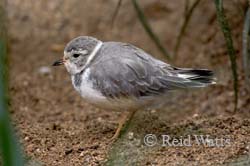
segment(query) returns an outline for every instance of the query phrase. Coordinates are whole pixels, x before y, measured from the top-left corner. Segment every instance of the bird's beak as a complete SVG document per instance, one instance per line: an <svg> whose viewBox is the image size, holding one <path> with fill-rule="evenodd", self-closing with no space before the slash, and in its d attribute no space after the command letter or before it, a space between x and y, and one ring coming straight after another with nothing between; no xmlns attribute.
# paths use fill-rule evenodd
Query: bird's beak
<svg viewBox="0 0 250 166"><path fill-rule="evenodd" d="M64 59L61 59L56 61L51 65L53 66L57 66L62 65L66 62L65 61Z"/></svg>

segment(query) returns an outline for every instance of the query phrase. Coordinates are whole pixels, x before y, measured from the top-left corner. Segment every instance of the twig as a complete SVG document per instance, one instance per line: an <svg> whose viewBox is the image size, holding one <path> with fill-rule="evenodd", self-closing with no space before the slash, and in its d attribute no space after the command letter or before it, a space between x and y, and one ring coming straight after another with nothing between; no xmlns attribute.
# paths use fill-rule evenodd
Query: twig
<svg viewBox="0 0 250 166"><path fill-rule="evenodd" d="M145 17L143 12L138 4L136 0L132 0L133 5L137 13L139 19L144 28L150 37L154 42L157 47L161 52L167 59L170 59L170 56L168 52L161 43L159 39L155 33L154 33L147 20L146 17Z"/></svg>
<svg viewBox="0 0 250 166"><path fill-rule="evenodd" d="M216 6L217 14L217 19L220 25L220 27L223 33L226 43L229 56L231 63L232 72L234 81L234 91L235 97L234 102L235 106L234 111L235 113L237 111L238 95L238 77L237 70L236 57L236 53L234 48L233 43L231 32L229 25L224 14L223 4L223 0L214 0L215 6Z"/></svg>
<svg viewBox="0 0 250 166"><path fill-rule="evenodd" d="M119 11L120 7L122 3L122 0L119 0L114 13L112 17L111 24L111 28L113 28L114 23Z"/></svg>
<svg viewBox="0 0 250 166"><path fill-rule="evenodd" d="M245 75L245 79L248 90L250 90L250 9L248 8L245 18L243 32L243 62Z"/></svg>
<svg viewBox="0 0 250 166"><path fill-rule="evenodd" d="M187 9L189 1L186 1L185 10L185 19L182 25L178 35L177 38L177 39L174 50L174 59L177 59L177 56L179 48L181 44L182 38L183 37L188 24L191 17L195 8L197 7L200 1L201 0L196 0L192 5L190 8L191 9Z"/></svg>

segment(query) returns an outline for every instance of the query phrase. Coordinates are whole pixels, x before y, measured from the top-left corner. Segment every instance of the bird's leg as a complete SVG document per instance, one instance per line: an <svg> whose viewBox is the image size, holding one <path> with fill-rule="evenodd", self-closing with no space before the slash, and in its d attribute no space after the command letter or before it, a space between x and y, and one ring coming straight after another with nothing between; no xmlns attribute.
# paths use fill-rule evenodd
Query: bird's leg
<svg viewBox="0 0 250 166"><path fill-rule="evenodd" d="M117 129L115 133L111 139L111 140L115 141L120 135L121 131L123 127L126 123L127 121L129 122L133 117L133 116L137 110L131 110L130 112L129 110L127 114L123 114L121 119L119 120L119 124Z"/></svg>

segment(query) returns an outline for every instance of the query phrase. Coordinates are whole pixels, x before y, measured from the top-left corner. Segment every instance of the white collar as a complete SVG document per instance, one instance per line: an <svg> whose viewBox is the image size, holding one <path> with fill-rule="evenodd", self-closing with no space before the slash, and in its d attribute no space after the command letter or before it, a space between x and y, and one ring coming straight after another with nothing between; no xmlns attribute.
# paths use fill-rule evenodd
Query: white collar
<svg viewBox="0 0 250 166"><path fill-rule="evenodd" d="M102 41L99 41L92 52L91 53L88 58L83 68L84 69L87 67L94 58L97 53L100 49L102 47L103 43Z"/></svg>

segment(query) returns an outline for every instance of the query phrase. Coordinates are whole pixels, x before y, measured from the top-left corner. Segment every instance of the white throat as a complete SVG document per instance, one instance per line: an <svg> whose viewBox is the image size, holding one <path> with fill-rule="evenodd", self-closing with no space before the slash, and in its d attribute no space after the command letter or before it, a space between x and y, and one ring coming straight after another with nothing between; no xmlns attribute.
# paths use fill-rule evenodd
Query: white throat
<svg viewBox="0 0 250 166"><path fill-rule="evenodd" d="M103 42L101 41L99 41L92 52L89 56L83 68L84 69L87 67L94 58L95 57L97 52L99 51L103 44Z"/></svg>

